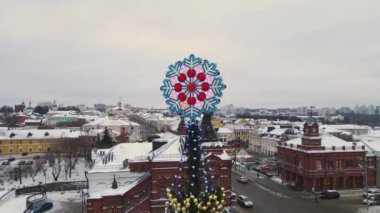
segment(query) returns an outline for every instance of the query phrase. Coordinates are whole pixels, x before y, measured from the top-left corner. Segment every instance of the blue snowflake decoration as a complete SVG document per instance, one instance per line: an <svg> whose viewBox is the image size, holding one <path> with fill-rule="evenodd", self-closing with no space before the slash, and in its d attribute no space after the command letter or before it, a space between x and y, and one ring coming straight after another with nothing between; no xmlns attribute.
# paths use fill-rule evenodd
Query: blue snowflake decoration
<svg viewBox="0 0 380 213"><path fill-rule="evenodd" d="M201 116L202 113L210 113L216 111L216 106L220 101L223 91L226 87L215 64L197 57L191 55L182 61L179 61L169 66L166 76L160 89L162 91L170 111L173 113L179 114L187 118L194 119Z"/></svg>

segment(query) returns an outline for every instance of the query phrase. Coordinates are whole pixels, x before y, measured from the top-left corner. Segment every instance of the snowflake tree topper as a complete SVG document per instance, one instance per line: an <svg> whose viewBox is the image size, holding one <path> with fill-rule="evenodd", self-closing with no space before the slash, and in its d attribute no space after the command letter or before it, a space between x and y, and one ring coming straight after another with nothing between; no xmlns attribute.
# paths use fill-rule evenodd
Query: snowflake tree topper
<svg viewBox="0 0 380 213"><path fill-rule="evenodd" d="M174 113L179 114L187 118L194 119L201 116L202 113L211 113L216 110L216 106L220 101L223 91L226 87L215 64L192 55L169 66L166 76L160 89L162 91L171 112Z"/></svg>

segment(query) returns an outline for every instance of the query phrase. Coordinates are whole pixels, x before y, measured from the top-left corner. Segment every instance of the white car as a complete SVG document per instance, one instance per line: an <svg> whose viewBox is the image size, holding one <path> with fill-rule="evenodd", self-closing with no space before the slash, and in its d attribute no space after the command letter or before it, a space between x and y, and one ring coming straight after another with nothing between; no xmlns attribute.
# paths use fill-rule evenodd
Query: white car
<svg viewBox="0 0 380 213"><path fill-rule="evenodd" d="M380 204L380 196L371 196L367 199L364 199L362 203L365 204L372 205L376 205Z"/></svg>
<svg viewBox="0 0 380 213"><path fill-rule="evenodd" d="M366 198L367 197L367 193L368 193L368 197L380 196L380 189L378 188L369 188L366 193L365 191L363 194L363 198Z"/></svg>

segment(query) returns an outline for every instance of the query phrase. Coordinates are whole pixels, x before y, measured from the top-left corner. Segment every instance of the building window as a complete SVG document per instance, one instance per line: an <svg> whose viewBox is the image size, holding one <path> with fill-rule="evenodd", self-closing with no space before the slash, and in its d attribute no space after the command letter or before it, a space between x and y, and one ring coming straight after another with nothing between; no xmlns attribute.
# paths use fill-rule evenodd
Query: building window
<svg viewBox="0 0 380 213"><path fill-rule="evenodd" d="M42 151L40 147L38 150L40 153Z"/></svg>
<svg viewBox="0 0 380 213"><path fill-rule="evenodd" d="M335 168L338 169L342 168L341 161L342 160L338 160L336 161L335 162Z"/></svg>
<svg viewBox="0 0 380 213"><path fill-rule="evenodd" d="M32 140L29 140L29 144L32 144Z"/></svg>
<svg viewBox="0 0 380 213"><path fill-rule="evenodd" d="M333 162L331 161L327 161L326 164L326 169L333 169Z"/></svg>
<svg viewBox="0 0 380 213"><path fill-rule="evenodd" d="M49 146L47 149L47 152L50 152L51 150Z"/></svg>
<svg viewBox="0 0 380 213"><path fill-rule="evenodd" d="M316 160L316 170L322 170L322 165L321 160Z"/></svg>
<svg viewBox="0 0 380 213"><path fill-rule="evenodd" d="M160 190L160 198L166 198L166 187L161 187Z"/></svg>
<svg viewBox="0 0 380 213"><path fill-rule="evenodd" d="M303 163L302 159L298 159L298 166L299 168L303 168Z"/></svg>
<svg viewBox="0 0 380 213"><path fill-rule="evenodd" d="M29 151L30 154L32 152L32 148L30 146Z"/></svg>
<svg viewBox="0 0 380 213"><path fill-rule="evenodd" d="M19 150L19 153L22 153L23 151L23 149L21 147Z"/></svg>
<svg viewBox="0 0 380 213"><path fill-rule="evenodd" d="M126 212L132 208L133 208L132 202L128 201L124 204L123 208L123 212Z"/></svg>
<svg viewBox="0 0 380 213"><path fill-rule="evenodd" d="M2 149L0 149L0 154L2 154Z"/></svg>
<svg viewBox="0 0 380 213"><path fill-rule="evenodd" d="M348 168L352 168L353 166L353 160L346 160L346 167Z"/></svg>
<svg viewBox="0 0 380 213"><path fill-rule="evenodd" d="M13 149L11 147L9 150L9 153L13 153Z"/></svg>
<svg viewBox="0 0 380 213"><path fill-rule="evenodd" d="M11 144L9 145L12 145L12 141L8 142Z"/></svg>

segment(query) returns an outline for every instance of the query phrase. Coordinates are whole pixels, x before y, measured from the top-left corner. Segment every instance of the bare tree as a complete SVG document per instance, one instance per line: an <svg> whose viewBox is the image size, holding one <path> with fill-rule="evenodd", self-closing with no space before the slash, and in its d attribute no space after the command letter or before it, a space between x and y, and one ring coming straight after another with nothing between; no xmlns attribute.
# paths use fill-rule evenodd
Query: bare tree
<svg viewBox="0 0 380 213"><path fill-rule="evenodd" d="M54 164L52 166L52 174L55 182L56 181L57 181L62 169L61 166L61 153L58 151L57 151L54 157Z"/></svg>
<svg viewBox="0 0 380 213"><path fill-rule="evenodd" d="M84 142L77 138L73 139L74 138L67 138L60 141L59 142L60 144L58 149L62 152L65 159L65 172L67 172L69 176L71 179L72 169L75 169L75 166L78 160L80 154L86 152L86 147Z"/></svg>

